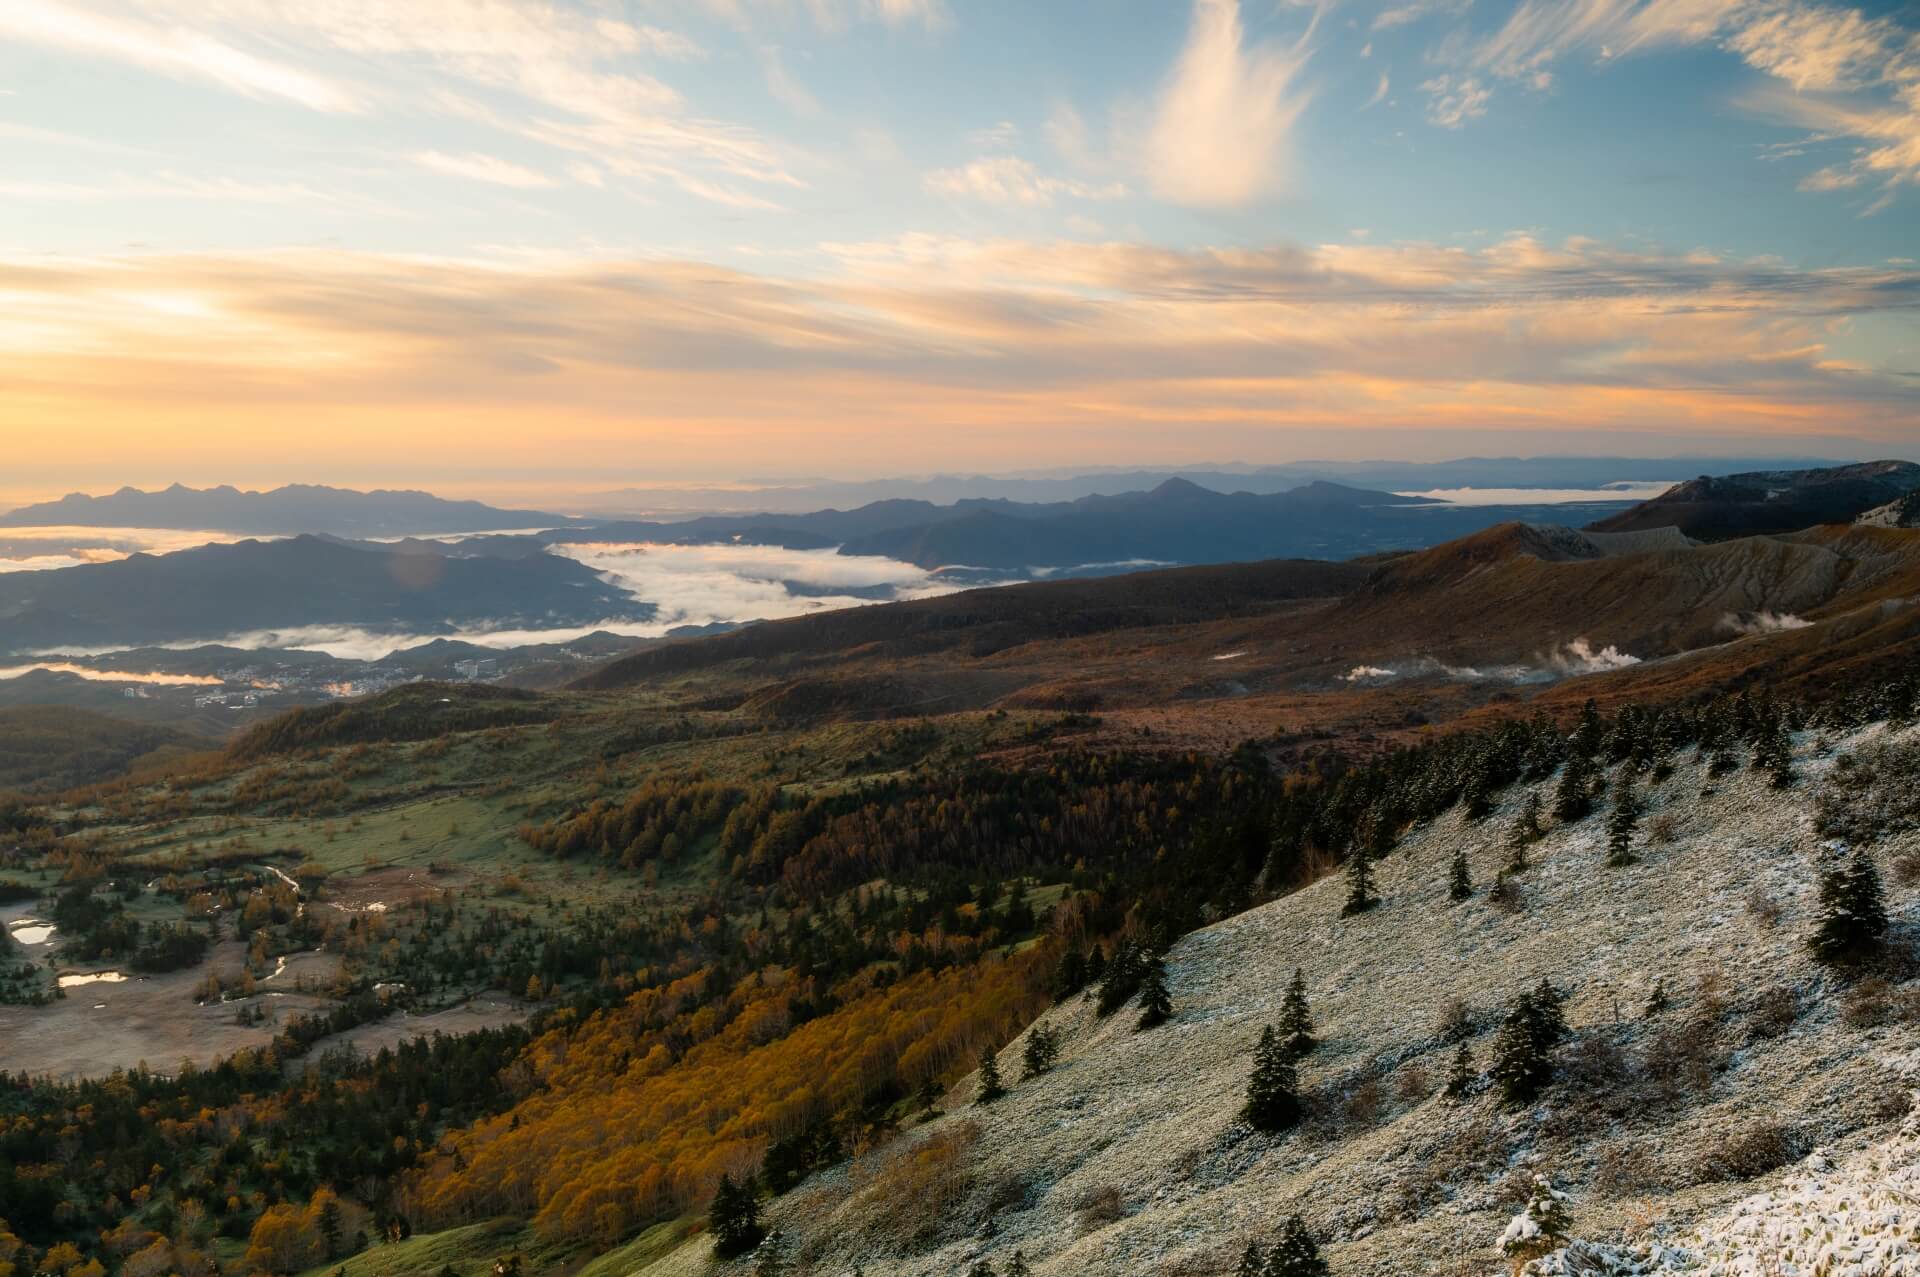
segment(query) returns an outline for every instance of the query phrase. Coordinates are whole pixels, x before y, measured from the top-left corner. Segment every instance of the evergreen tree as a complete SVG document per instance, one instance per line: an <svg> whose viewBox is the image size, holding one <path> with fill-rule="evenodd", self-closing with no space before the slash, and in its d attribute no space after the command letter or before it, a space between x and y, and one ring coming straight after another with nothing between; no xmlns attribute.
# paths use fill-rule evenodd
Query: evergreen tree
<svg viewBox="0 0 1920 1277"><path fill-rule="evenodd" d="M1664 986L1664 976L1657 976L1646 1002L1644 1012L1645 1017L1650 1018L1658 1016L1670 1007L1671 999Z"/></svg>
<svg viewBox="0 0 1920 1277"><path fill-rule="evenodd" d="M330 1196L323 1202L317 1222L326 1260L333 1260L339 1256L341 1233L341 1215L337 1200Z"/></svg>
<svg viewBox="0 0 1920 1277"><path fill-rule="evenodd" d="M1469 864L1465 849L1461 848L1456 850L1451 863L1449 883L1449 899L1456 903L1470 899L1473 893Z"/></svg>
<svg viewBox="0 0 1920 1277"><path fill-rule="evenodd" d="M930 1073L923 1076L916 1091L916 1097L923 1112L932 1112L940 1097L940 1090L934 1075Z"/></svg>
<svg viewBox="0 0 1920 1277"><path fill-rule="evenodd" d="M1348 894L1341 911L1342 916L1353 916L1373 909L1381 902L1373 893L1373 885L1368 856L1362 847L1355 847L1348 857L1346 871Z"/></svg>
<svg viewBox="0 0 1920 1277"><path fill-rule="evenodd" d="M1487 766L1483 763L1477 763L1470 768L1461 799L1464 815L1471 823L1482 820L1494 810L1494 786Z"/></svg>
<svg viewBox="0 0 1920 1277"><path fill-rule="evenodd" d="M1591 794L1592 774L1587 756L1577 751L1569 754L1556 790L1554 806L1554 817L1563 824L1575 823L1585 818L1591 811Z"/></svg>
<svg viewBox="0 0 1920 1277"><path fill-rule="evenodd" d="M1297 1074L1292 1058L1287 1055L1273 1026L1266 1026L1256 1048L1243 1118L1258 1130L1276 1132L1290 1128L1299 1121L1300 1107L1296 1092Z"/></svg>
<svg viewBox="0 0 1920 1277"><path fill-rule="evenodd" d="M1088 982L1088 967L1086 955L1077 948L1069 948L1062 958L1055 975L1054 986L1055 1001L1060 1002L1083 990Z"/></svg>
<svg viewBox="0 0 1920 1277"><path fill-rule="evenodd" d="M1888 924L1882 885L1874 859L1864 851L1857 851L1822 873L1819 888L1819 918L1809 946L1818 960L1835 965L1857 962L1879 953Z"/></svg>
<svg viewBox="0 0 1920 1277"><path fill-rule="evenodd" d="M1565 995L1543 977L1532 991L1533 1012L1537 1035L1546 1050L1555 1047L1566 1037L1567 1029L1564 1013Z"/></svg>
<svg viewBox="0 0 1920 1277"><path fill-rule="evenodd" d="M1284 996L1278 1026L1281 1047L1290 1058L1297 1060L1311 1052L1317 1041L1313 1032L1313 1024L1302 970L1297 967L1290 981Z"/></svg>
<svg viewBox="0 0 1920 1277"><path fill-rule="evenodd" d="M1463 1041L1458 1045L1443 1092L1447 1099L1460 1100L1467 1096L1477 1078L1469 1045Z"/></svg>
<svg viewBox="0 0 1920 1277"><path fill-rule="evenodd" d="M1777 712L1769 712L1756 723L1753 750L1750 762L1752 768L1768 772L1772 788L1781 789L1790 787L1796 779L1793 768L1792 747L1784 718Z"/></svg>
<svg viewBox="0 0 1920 1277"><path fill-rule="evenodd" d="M1525 872L1528 867L1527 848L1542 836L1541 824L1542 806L1538 789L1529 789L1519 811L1507 832L1506 845L1509 855L1502 873L1513 874Z"/></svg>
<svg viewBox="0 0 1920 1277"><path fill-rule="evenodd" d="M1640 802L1634 790L1631 771L1623 765L1616 779L1612 808L1608 822L1608 866L1623 867L1636 863L1637 859L1632 850L1632 840L1637 829L1641 811Z"/></svg>
<svg viewBox="0 0 1920 1277"><path fill-rule="evenodd" d="M1059 1053L1059 1037L1056 1031L1043 1025L1035 1025L1027 1034L1024 1041L1023 1058L1023 1080L1031 1079L1047 1072L1053 1067Z"/></svg>
<svg viewBox="0 0 1920 1277"><path fill-rule="evenodd" d="M1143 1010L1137 1027L1143 1030L1157 1027L1172 1017L1172 1004L1166 981L1164 962L1158 952L1151 952L1144 959L1144 974L1141 987L1141 1003Z"/></svg>
<svg viewBox="0 0 1920 1277"><path fill-rule="evenodd" d="M965 1271L965 1277L997 1277L996 1271L988 1260L981 1258L969 1265Z"/></svg>
<svg viewBox="0 0 1920 1277"><path fill-rule="evenodd" d="M1598 713L1596 703L1592 698L1588 698L1582 708L1578 724L1568 743L1571 752L1589 760L1599 753L1604 734L1604 725Z"/></svg>
<svg viewBox="0 0 1920 1277"><path fill-rule="evenodd" d="M1145 964L1138 946L1129 940L1122 940L1106 967L1099 989L1096 1011L1102 1017L1109 1015L1131 1000L1138 991L1145 974Z"/></svg>
<svg viewBox="0 0 1920 1277"><path fill-rule="evenodd" d="M991 1047L982 1049L979 1059L979 1088L976 1099L978 1103L990 1103L1007 1094L999 1073L995 1051Z"/></svg>
<svg viewBox="0 0 1920 1277"><path fill-rule="evenodd" d="M737 1184L728 1174L723 1173L711 1201L709 1211L709 1230L714 1237L715 1253L720 1258L732 1258L752 1250L762 1239L764 1232L759 1222L757 1191L751 1176Z"/></svg>
<svg viewBox="0 0 1920 1277"><path fill-rule="evenodd" d="M754 1251L753 1277L785 1277L793 1269L787 1253L787 1245L783 1234L777 1229L767 1233L764 1239Z"/></svg>
<svg viewBox="0 0 1920 1277"><path fill-rule="evenodd" d="M1490 1073L1509 1104L1524 1104L1535 1098L1553 1076L1552 1051L1566 1032L1558 993L1545 985L1545 1001L1539 991L1529 991L1516 998L1495 1039Z"/></svg>
<svg viewBox="0 0 1920 1277"><path fill-rule="evenodd" d="M1511 1220L1499 1242L1503 1254L1519 1263L1545 1256L1565 1245L1570 1226L1566 1206L1567 1197L1553 1188L1546 1176L1535 1174L1533 1191L1524 1211Z"/></svg>
<svg viewBox="0 0 1920 1277"><path fill-rule="evenodd" d="M1266 1277L1328 1277L1329 1269L1300 1216L1292 1215L1283 1224L1280 1237L1267 1256Z"/></svg>
<svg viewBox="0 0 1920 1277"><path fill-rule="evenodd" d="M1015 1249L1004 1277L1032 1277L1032 1271L1021 1250Z"/></svg>
<svg viewBox="0 0 1920 1277"><path fill-rule="evenodd" d="M1266 1270L1266 1261L1264 1253L1257 1241L1249 1241L1235 1272L1235 1277L1264 1277Z"/></svg>

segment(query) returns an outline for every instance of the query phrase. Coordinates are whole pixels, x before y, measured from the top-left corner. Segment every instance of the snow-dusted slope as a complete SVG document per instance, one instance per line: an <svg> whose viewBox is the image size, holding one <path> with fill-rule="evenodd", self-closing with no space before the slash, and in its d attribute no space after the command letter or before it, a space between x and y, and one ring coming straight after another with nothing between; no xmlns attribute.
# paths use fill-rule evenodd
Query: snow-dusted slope
<svg viewBox="0 0 1920 1277"><path fill-rule="evenodd" d="M1468 825L1457 810L1408 835L1377 872L1383 906L1352 919L1338 917L1345 888L1339 877L1182 938L1166 960L1177 1015L1165 1027L1137 1033L1133 1010L1100 1021L1080 999L1047 1014L1066 1039L1061 1064L1041 1078L1021 1082L1017 1041L999 1059L1012 1093L992 1106L971 1105L971 1080L947 1097L948 1114L869 1157L813 1179L770 1208L812 1273L958 1274L982 1256L1003 1270L1016 1247L1040 1275L1229 1273L1248 1239L1268 1241L1286 1214L1304 1215L1337 1275L1504 1272L1495 1243L1536 1171L1569 1193L1574 1234L1600 1242L1672 1245L1723 1274L1896 1272L1891 1268L1754 1267L1749 1258L1842 1210L1913 1225L1912 1136L1894 1139L1908 1092L1900 1076L1920 1034L1901 1018L1897 988L1877 1013L1806 954L1821 844L1812 827L1812 792L1835 755L1863 738L1825 743L1801 736L1799 786L1781 793L1751 770L1712 780L1692 761L1648 790L1639 865L1607 869L1602 815L1551 832L1533 848L1518 910L1496 908L1484 891L1506 856L1501 836L1524 791L1515 786L1493 818ZM1562 1078L1535 1106L1513 1112L1485 1093L1457 1103L1438 1094L1455 1049L1439 1026L1451 1000L1465 1001L1481 1067L1505 1003L1544 976L1569 994ZM1238 1121L1254 1042L1296 965L1303 970L1322 1042L1300 1073L1314 1116L1287 1135L1258 1135ZM1460 906L1447 901L1447 868L1458 847L1468 850L1478 894ZM1910 947L1920 904L1888 878L1895 940ZM1733 1176L1795 1162L1817 1145L1855 1181L1805 1165L1745 1182ZM698 1239L648 1273L703 1271L709 1249ZM1878 848L1881 861L1920 850L1920 832L1908 830ZM1653 981L1663 974L1674 1005L1656 1017L1642 1015ZM1720 1213L1759 1187L1770 1191L1734 1215Z"/></svg>

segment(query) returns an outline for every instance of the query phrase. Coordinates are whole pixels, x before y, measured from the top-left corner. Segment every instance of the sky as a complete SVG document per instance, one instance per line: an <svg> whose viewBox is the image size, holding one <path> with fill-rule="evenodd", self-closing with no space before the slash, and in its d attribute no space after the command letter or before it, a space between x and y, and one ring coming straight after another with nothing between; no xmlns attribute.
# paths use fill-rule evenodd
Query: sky
<svg viewBox="0 0 1920 1277"><path fill-rule="evenodd" d="M1553 454L1915 456L1920 428L1920 9L1782 0L1057 0L0 0L0 495L18 500L129 483L406 482L460 495L524 496L643 483L1241 461Z"/></svg>

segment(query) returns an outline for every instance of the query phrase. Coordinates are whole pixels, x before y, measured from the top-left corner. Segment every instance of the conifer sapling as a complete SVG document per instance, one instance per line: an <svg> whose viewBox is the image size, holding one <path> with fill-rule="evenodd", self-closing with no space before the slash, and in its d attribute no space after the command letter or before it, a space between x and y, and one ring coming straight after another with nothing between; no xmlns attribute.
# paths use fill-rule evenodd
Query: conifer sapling
<svg viewBox="0 0 1920 1277"><path fill-rule="evenodd" d="M990 1103L1002 1097L1007 1093L998 1071L996 1054L991 1047L982 1049L979 1061L979 1088L976 1103Z"/></svg>
<svg viewBox="0 0 1920 1277"><path fill-rule="evenodd" d="M1300 1216L1292 1215L1284 1222L1279 1239L1268 1254L1266 1273L1270 1277L1328 1277L1329 1268Z"/></svg>
<svg viewBox="0 0 1920 1277"><path fill-rule="evenodd" d="M1478 1076L1468 1044L1462 1041L1457 1048L1443 1091L1444 1097L1454 1100L1465 1099Z"/></svg>
<svg viewBox="0 0 1920 1277"><path fill-rule="evenodd" d="M1456 903L1470 899L1473 893L1469 864L1465 850L1462 848L1455 851L1450 868L1449 887L1449 899Z"/></svg>
<svg viewBox="0 0 1920 1277"><path fill-rule="evenodd" d="M1634 790L1631 772L1627 767L1622 767L1616 780L1612 810L1608 820L1608 865L1612 867L1625 867L1636 863L1637 859L1632 850L1632 840L1638 825L1641 810L1639 800Z"/></svg>
<svg viewBox="0 0 1920 1277"><path fill-rule="evenodd" d="M1243 1117L1256 1129L1267 1132L1283 1131L1296 1124L1300 1115L1300 1104L1296 1093L1297 1075L1294 1063L1282 1046L1276 1029L1270 1025L1264 1029L1256 1049Z"/></svg>
<svg viewBox="0 0 1920 1277"><path fill-rule="evenodd" d="M1278 1027L1282 1049L1292 1058L1297 1060L1310 1052L1316 1044L1303 971L1297 966L1284 996Z"/></svg>
<svg viewBox="0 0 1920 1277"><path fill-rule="evenodd" d="M1854 963L1878 954L1888 925L1883 887L1873 858L1864 851L1856 851L1822 873L1819 888L1819 918L1809 946L1818 960L1835 965Z"/></svg>
<svg viewBox="0 0 1920 1277"><path fill-rule="evenodd" d="M1172 1007L1170 994L1166 984L1164 961L1156 951L1146 956L1141 989L1141 1001L1143 1012L1138 1023L1138 1029L1145 1030L1159 1026L1172 1017Z"/></svg>
<svg viewBox="0 0 1920 1277"><path fill-rule="evenodd" d="M1564 1194L1555 1189L1544 1175L1535 1174L1532 1193L1525 1209L1510 1221L1499 1242L1502 1253L1518 1263L1548 1255L1565 1245L1570 1225Z"/></svg>
<svg viewBox="0 0 1920 1277"><path fill-rule="evenodd" d="M1356 846L1348 857L1346 873L1348 888L1348 894L1341 911L1342 916L1353 916L1374 909L1380 902L1374 891L1368 856L1363 848Z"/></svg>

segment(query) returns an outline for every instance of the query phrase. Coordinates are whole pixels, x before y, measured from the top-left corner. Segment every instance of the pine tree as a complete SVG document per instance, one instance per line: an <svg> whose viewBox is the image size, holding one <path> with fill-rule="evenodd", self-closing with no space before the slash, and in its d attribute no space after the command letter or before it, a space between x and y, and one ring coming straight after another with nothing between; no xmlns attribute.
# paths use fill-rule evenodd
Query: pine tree
<svg viewBox="0 0 1920 1277"><path fill-rule="evenodd" d="M1341 911L1342 916L1352 916L1374 909L1380 902L1373 892L1373 885L1368 856L1362 847L1355 847L1348 857L1346 872L1348 887L1348 894Z"/></svg>
<svg viewBox="0 0 1920 1277"><path fill-rule="evenodd" d="M1282 1225L1280 1237L1267 1256L1266 1277L1328 1277L1329 1269L1300 1216L1292 1215Z"/></svg>
<svg viewBox="0 0 1920 1277"><path fill-rule="evenodd" d="M1100 983L1096 1011L1102 1017L1109 1015L1131 1000L1138 991L1145 974L1145 965L1139 948L1131 940L1122 940L1106 965L1104 975Z"/></svg>
<svg viewBox="0 0 1920 1277"><path fill-rule="evenodd" d="M1864 851L1855 851L1843 862L1827 869L1821 875L1819 890L1820 915L1809 946L1818 960L1835 965L1857 962L1879 953L1888 924L1883 887L1873 858Z"/></svg>
<svg viewBox="0 0 1920 1277"><path fill-rule="evenodd" d="M1156 951L1146 956L1140 996L1143 1012L1138 1022L1138 1028L1144 1030L1157 1027L1172 1017L1172 1004L1166 981L1164 961Z"/></svg>
<svg viewBox="0 0 1920 1277"><path fill-rule="evenodd" d="M1457 1100L1464 1099L1471 1089L1478 1076L1468 1044L1462 1041L1458 1046L1443 1091L1446 1098Z"/></svg>
<svg viewBox="0 0 1920 1277"><path fill-rule="evenodd" d="M1637 859L1632 850L1632 840L1637 829L1641 810L1640 803L1634 789L1630 770L1623 765L1616 780L1612 808L1608 822L1608 866L1623 867L1636 863Z"/></svg>
<svg viewBox="0 0 1920 1277"><path fill-rule="evenodd" d="M723 1173L714 1194L709 1210L709 1230L714 1238L716 1255L722 1258L732 1258L753 1249L765 1235L758 1218L757 1191L752 1176L738 1184L728 1175Z"/></svg>
<svg viewBox="0 0 1920 1277"><path fill-rule="evenodd" d="M1595 700L1589 697L1583 705L1578 724L1568 743L1571 751L1588 759L1593 758L1599 751L1604 735L1604 725L1598 713Z"/></svg>
<svg viewBox="0 0 1920 1277"><path fill-rule="evenodd" d="M1062 958L1056 972L1054 983L1054 1001L1060 1002L1083 990L1088 982L1088 968L1086 955L1077 948L1069 948Z"/></svg>
<svg viewBox="0 0 1920 1277"><path fill-rule="evenodd" d="M1644 1008L1644 1017L1651 1018L1660 1015L1670 1007L1671 999L1664 986L1664 975L1657 976Z"/></svg>
<svg viewBox="0 0 1920 1277"><path fill-rule="evenodd" d="M923 1075L916 1092L916 1097L923 1112L932 1112L940 1097L940 1090L933 1074Z"/></svg>
<svg viewBox="0 0 1920 1277"><path fill-rule="evenodd" d="M1559 1017L1557 1005L1541 1006L1533 992L1528 991L1515 1000L1496 1037L1489 1072L1509 1104L1524 1104L1535 1098L1553 1075L1551 1051L1558 1038L1552 1027Z"/></svg>
<svg viewBox="0 0 1920 1277"><path fill-rule="evenodd" d="M1465 850L1461 848L1456 850L1451 863L1449 885L1449 900L1458 903L1471 898L1473 890L1468 859Z"/></svg>
<svg viewBox="0 0 1920 1277"><path fill-rule="evenodd" d="M1582 820L1591 812L1591 785L1592 777L1589 760L1581 752L1570 752L1556 790L1553 815L1560 823L1569 824Z"/></svg>
<svg viewBox="0 0 1920 1277"><path fill-rule="evenodd" d="M1541 824L1542 806L1538 790L1529 788L1521 808L1507 832L1506 845L1509 855L1502 873L1515 874L1525 872L1528 867L1527 848L1542 836Z"/></svg>
<svg viewBox="0 0 1920 1277"><path fill-rule="evenodd" d="M785 1277L791 1270L791 1263L787 1254L787 1245L783 1234L777 1229L767 1233L764 1239L754 1251L753 1277Z"/></svg>
<svg viewBox="0 0 1920 1277"><path fill-rule="evenodd" d="M1266 1270L1266 1261L1264 1253L1256 1241L1250 1241L1247 1246L1235 1271L1235 1277L1264 1277Z"/></svg>
<svg viewBox="0 0 1920 1277"><path fill-rule="evenodd" d="M1491 813L1494 807L1494 788L1488 768L1484 763L1477 763L1470 768L1461 799L1464 816L1471 822L1478 822Z"/></svg>
<svg viewBox="0 0 1920 1277"><path fill-rule="evenodd" d="M1052 1068L1057 1058L1059 1049L1059 1037L1057 1032L1043 1025L1035 1025L1025 1036L1023 1054L1023 1080L1029 1080L1047 1072Z"/></svg>
<svg viewBox="0 0 1920 1277"><path fill-rule="evenodd" d="M1535 1174L1532 1194L1524 1211L1511 1220L1499 1242L1502 1253L1519 1263L1547 1255L1565 1245L1570 1226L1566 1206L1566 1196L1553 1188L1546 1176Z"/></svg>
<svg viewBox="0 0 1920 1277"><path fill-rule="evenodd" d="M318 1219L318 1228L322 1241L326 1260L334 1260L339 1254L341 1231L341 1213L336 1199L330 1196L323 1202Z"/></svg>
<svg viewBox="0 0 1920 1277"><path fill-rule="evenodd" d="M1290 1058L1297 1060L1308 1054L1317 1044L1302 970L1297 967L1290 981L1283 1000L1278 1027L1281 1047Z"/></svg>
<svg viewBox="0 0 1920 1277"><path fill-rule="evenodd" d="M1021 1250L1015 1249L1006 1271L1005 1277L1032 1277L1032 1271Z"/></svg>
<svg viewBox="0 0 1920 1277"><path fill-rule="evenodd" d="M979 1088L976 1099L978 1103L990 1103L1002 1097L1007 1093L998 1070L996 1052L991 1047L982 1049L979 1059Z"/></svg>
<svg viewBox="0 0 1920 1277"><path fill-rule="evenodd" d="M1256 1129L1272 1133L1285 1130L1296 1124L1300 1115L1295 1065L1281 1045L1274 1026L1266 1026L1256 1048L1243 1116Z"/></svg>
<svg viewBox="0 0 1920 1277"><path fill-rule="evenodd" d="M997 1277L996 1271L988 1260L981 1258L969 1265L965 1271L965 1277Z"/></svg>
<svg viewBox="0 0 1920 1277"><path fill-rule="evenodd" d="M1753 750L1750 762L1751 768L1768 771L1772 788L1781 789L1790 787L1796 779L1793 769L1792 746L1784 719L1779 713L1770 711L1756 723Z"/></svg>

